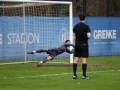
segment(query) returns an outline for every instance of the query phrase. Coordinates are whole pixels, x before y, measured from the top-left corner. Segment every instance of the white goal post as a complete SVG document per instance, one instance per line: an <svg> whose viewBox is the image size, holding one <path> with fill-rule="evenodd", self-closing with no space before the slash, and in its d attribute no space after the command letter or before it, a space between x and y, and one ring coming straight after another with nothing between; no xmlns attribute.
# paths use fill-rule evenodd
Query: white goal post
<svg viewBox="0 0 120 90"><path fill-rule="evenodd" d="M72 6L72 2L62 1L47 1L27 0L0 0L0 46L0 64L9 63L19 63L35 61L35 62L41 60L47 56L45 55L47 54L43 53L32 55L27 55L26 51L27 52L29 50L34 50L48 48L53 48L58 46L62 44L66 40L70 39L72 44L73 42L73 31L72 33L73 25ZM73 54L69 54L65 53L61 55L59 55L53 60L51 61L54 63L58 62L59 63L73 63ZM72 49L72 47L69 48Z"/></svg>

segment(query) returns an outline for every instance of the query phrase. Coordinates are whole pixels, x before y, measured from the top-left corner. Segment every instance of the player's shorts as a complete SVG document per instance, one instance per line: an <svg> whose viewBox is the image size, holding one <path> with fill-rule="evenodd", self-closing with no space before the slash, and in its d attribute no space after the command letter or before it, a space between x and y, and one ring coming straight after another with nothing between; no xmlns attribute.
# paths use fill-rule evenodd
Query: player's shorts
<svg viewBox="0 0 120 90"><path fill-rule="evenodd" d="M47 55L48 53L50 57L51 55L52 59L56 58L54 57L58 55L58 53L56 49L48 49Z"/></svg>
<svg viewBox="0 0 120 90"><path fill-rule="evenodd" d="M88 47L89 49L88 44L76 44L75 46L74 57L77 57L88 58L89 54L89 52Z"/></svg>

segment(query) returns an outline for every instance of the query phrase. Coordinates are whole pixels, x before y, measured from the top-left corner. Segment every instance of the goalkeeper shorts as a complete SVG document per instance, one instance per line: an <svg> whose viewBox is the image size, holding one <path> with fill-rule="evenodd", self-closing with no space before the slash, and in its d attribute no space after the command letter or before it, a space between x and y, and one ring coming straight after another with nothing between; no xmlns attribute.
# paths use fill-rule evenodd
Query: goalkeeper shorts
<svg viewBox="0 0 120 90"><path fill-rule="evenodd" d="M53 60L58 54L58 53L56 49L48 49L47 55L48 53L50 57L51 56Z"/></svg>

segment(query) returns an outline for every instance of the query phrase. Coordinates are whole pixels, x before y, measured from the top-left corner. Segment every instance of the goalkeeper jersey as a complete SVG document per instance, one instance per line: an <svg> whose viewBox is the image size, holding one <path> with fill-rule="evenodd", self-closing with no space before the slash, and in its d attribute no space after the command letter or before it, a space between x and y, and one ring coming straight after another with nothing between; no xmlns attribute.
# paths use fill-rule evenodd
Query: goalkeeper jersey
<svg viewBox="0 0 120 90"><path fill-rule="evenodd" d="M73 46L74 48L74 45L72 44L66 44L66 43L56 48L53 49L55 50L59 53L58 54L64 53L62 52L73 53L73 51L70 51L68 48L68 47ZM50 50L50 49L49 48L49 50Z"/></svg>

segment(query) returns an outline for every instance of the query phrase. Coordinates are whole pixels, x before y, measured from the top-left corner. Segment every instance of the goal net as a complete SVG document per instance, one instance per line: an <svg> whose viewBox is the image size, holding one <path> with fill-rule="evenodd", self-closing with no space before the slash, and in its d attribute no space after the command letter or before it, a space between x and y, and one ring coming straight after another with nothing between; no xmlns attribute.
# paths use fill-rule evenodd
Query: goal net
<svg viewBox="0 0 120 90"><path fill-rule="evenodd" d="M32 51L35 50L41 49L58 47L59 46L65 42L65 40L69 40L68 39L72 41L72 2L52 1L17 1L3 0L3 2L0 2L0 63L13 63L33 61L40 61L48 56L48 54L44 53L36 53L32 55L29 55L25 52L32 50ZM58 55L54 60L50 61L53 63L57 62L58 63L72 63L73 55L69 55L68 53L64 53L60 55Z"/></svg>

